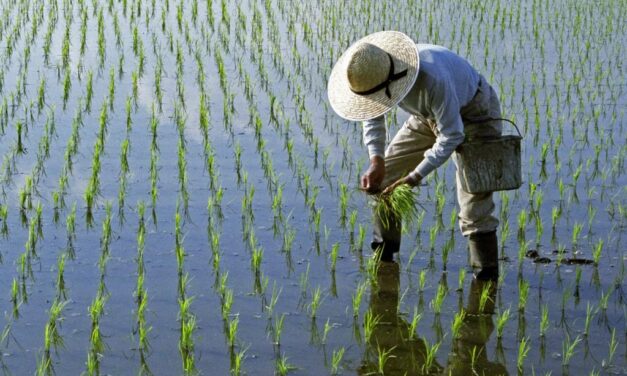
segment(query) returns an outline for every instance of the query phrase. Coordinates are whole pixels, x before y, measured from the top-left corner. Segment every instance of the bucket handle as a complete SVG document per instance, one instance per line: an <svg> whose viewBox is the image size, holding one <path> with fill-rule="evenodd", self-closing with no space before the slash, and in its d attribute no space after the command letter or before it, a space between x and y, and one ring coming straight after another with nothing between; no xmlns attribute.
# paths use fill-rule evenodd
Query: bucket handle
<svg viewBox="0 0 627 376"><path fill-rule="evenodd" d="M520 138L521 137L522 139L522 135L519 129L515 123L511 120L506 118L500 118L487 117L483 118L475 119L468 120L470 119L463 119L465 123L469 124L473 124L482 123L488 121L505 121L511 123L515 128Z"/></svg>

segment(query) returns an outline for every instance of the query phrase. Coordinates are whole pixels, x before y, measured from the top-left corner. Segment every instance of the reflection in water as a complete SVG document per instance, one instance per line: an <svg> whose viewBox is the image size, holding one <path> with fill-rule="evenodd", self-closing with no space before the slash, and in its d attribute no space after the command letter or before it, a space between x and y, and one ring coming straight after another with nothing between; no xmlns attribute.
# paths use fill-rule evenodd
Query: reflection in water
<svg viewBox="0 0 627 376"><path fill-rule="evenodd" d="M508 375L506 367L497 361L488 360L486 344L494 329L493 317L496 294L496 286L492 283L473 279L471 283L465 317L457 338L453 340L452 350L448 360L447 366L443 373L445 375ZM489 298L481 300L481 296L485 288Z"/></svg>
<svg viewBox="0 0 627 376"><path fill-rule="evenodd" d="M398 315L399 293L399 265L393 262L385 262L380 265L377 275L377 286L372 288L369 307L373 315L379 318L366 345L361 366L358 370L359 375L465 375L508 375L506 368L501 362L488 360L486 345L494 329L493 317L496 288L493 284L489 285L485 282L474 280L471 283L465 317L458 336L453 342L447 365L443 367L435 361L427 370L425 364L427 349L426 342L411 333L411 326L404 318ZM382 353L387 354L387 360L380 366L380 357ZM484 299L480 297L485 288Z"/></svg>
<svg viewBox="0 0 627 376"><path fill-rule="evenodd" d="M374 375L382 373L386 375L418 375L423 374L427 348L425 341L415 336L410 340L411 328L407 321L398 315L399 293L399 265L394 262L383 262L378 269L377 276L377 286L373 286L370 298L370 309L373 315L379 319L372 330L372 334L367 342L361 366L358 370L359 375ZM426 374L439 374L442 370L441 366L434 362ZM388 355L387 360L381 367L384 372L379 372L380 366L380 356L383 352Z"/></svg>

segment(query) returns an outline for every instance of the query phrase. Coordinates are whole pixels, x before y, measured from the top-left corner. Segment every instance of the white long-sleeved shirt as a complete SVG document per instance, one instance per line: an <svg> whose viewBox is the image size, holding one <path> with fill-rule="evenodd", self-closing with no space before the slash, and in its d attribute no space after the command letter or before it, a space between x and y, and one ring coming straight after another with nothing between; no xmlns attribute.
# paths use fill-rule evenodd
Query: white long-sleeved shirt
<svg viewBox="0 0 627 376"><path fill-rule="evenodd" d="M447 160L458 145L464 141L464 127L460 113L461 108L470 102L477 91L480 78L479 73L472 67L468 61L444 47L427 44L417 44L420 62L418 77L413 87L399 105L405 111L420 118L434 120L437 126L436 141L432 148L425 152L423 161L418 165L412 174L416 173L424 177ZM377 156L384 157L386 133L384 114L382 116L363 122L363 138L370 157Z"/></svg>

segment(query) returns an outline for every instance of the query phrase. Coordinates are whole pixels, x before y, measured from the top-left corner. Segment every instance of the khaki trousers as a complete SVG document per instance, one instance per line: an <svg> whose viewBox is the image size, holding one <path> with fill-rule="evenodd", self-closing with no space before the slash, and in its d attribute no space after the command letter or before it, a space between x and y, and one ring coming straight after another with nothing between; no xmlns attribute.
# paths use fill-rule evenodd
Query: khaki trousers
<svg viewBox="0 0 627 376"><path fill-rule="evenodd" d="M439 133L434 120L422 117L411 115L394 137L386 150L385 159L386 175L384 179L382 189L409 173L423 160L424 153L433 146ZM500 135L502 130L501 120L487 120L501 118L500 104L496 93L483 77L481 77L479 89L469 104L463 107L460 112L464 125L465 138L496 136ZM494 231L498 225L498 219L493 214L495 207L491 193L472 194L462 191L458 172L456 177L458 203L460 208L459 213L459 223L462 234L466 236L476 233L482 233ZM388 228L384 228L379 218L374 217L374 234L373 245L377 243L384 243L400 245L401 233L401 220L390 220ZM453 153L453 159L457 167L455 153Z"/></svg>

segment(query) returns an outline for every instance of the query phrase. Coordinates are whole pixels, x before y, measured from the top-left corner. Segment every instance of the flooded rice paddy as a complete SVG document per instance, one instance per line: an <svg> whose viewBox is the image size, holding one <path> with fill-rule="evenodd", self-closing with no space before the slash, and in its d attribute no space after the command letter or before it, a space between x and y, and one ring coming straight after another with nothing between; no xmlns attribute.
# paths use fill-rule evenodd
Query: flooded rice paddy
<svg viewBox="0 0 627 376"><path fill-rule="evenodd" d="M627 373L625 282L627 203L625 164L627 3L623 1L345 1L108 0L1 1L0 12L0 291L0 368L5 375L55 374L256 375L384 374L389 375L553 374L602 375ZM331 110L326 99L326 80L336 59L353 41L373 31L401 30L417 41L442 44L468 58L498 90L505 116L515 121L523 134L523 186L518 190L496 194L502 269L497 285L475 282L468 268L466 242L457 229L453 163L442 166L419 189L420 216L407 226L398 263L379 265L370 258L370 200L356 188L367 161L359 124L341 121ZM408 116L400 111L390 116L390 135Z"/></svg>

